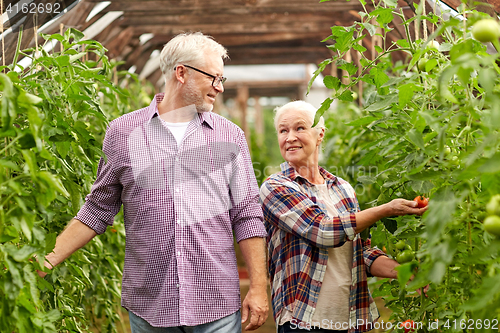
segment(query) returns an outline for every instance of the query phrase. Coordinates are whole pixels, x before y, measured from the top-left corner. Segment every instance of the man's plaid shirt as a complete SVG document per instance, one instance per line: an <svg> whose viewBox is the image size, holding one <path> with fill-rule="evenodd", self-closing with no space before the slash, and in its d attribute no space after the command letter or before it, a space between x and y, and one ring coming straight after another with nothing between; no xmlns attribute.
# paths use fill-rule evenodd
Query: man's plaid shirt
<svg viewBox="0 0 500 333"><path fill-rule="evenodd" d="M370 274L370 267L374 260L384 254L380 249L370 247L370 239L364 240L354 230L356 226L355 213L360 210L354 190L350 184L342 179L334 176L323 168L319 167L320 172L326 182L331 198L340 214L331 219L324 213L328 211L324 204L318 200L313 184L302 177L286 162L281 165L281 172L272 175L261 185L260 198L263 208L267 237L269 260L269 272L271 281L273 313L276 321L284 308L293 312L292 317L304 323L310 323L315 309L326 268L328 257L327 247L340 247L347 241L353 241L352 283L350 293L350 332L362 332L368 330L365 325L374 321L380 316L368 289L367 278Z"/></svg>

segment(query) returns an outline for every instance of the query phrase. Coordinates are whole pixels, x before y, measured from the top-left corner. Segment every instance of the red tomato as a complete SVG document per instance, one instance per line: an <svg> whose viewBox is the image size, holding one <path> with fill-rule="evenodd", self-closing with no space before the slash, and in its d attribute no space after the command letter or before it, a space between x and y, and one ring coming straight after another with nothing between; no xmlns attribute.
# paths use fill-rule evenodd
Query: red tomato
<svg viewBox="0 0 500 333"><path fill-rule="evenodd" d="M405 333L416 332L415 327L416 329L416 326L413 320L407 319L409 320L404 321L401 325L404 330Z"/></svg>
<svg viewBox="0 0 500 333"><path fill-rule="evenodd" d="M426 207L428 205L429 199L423 196L417 196L414 200L416 203L417 201L417 207L420 208Z"/></svg>

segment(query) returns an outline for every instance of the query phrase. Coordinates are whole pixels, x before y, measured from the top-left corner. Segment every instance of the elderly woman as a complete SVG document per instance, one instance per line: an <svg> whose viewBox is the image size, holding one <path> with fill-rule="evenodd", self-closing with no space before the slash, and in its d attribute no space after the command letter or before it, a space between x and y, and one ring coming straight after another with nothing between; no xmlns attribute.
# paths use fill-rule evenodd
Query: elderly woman
<svg viewBox="0 0 500 333"><path fill-rule="evenodd" d="M269 270L272 290L273 310L279 333L294 332L304 332L304 328L313 332L336 331L363 332L369 330L380 315L367 287L367 276L397 278L397 273L394 269L398 264L378 249L370 247L370 239L363 240L359 234L382 218L408 214L423 214L426 208L416 208L416 202L402 199L396 199L386 204L360 211L355 192L351 185L318 165L318 156L325 129L322 117L316 126L312 127L316 109L305 101L294 101L276 109L275 122L281 154L286 161L281 166L281 172L272 175L261 185L260 194L268 237Z"/></svg>

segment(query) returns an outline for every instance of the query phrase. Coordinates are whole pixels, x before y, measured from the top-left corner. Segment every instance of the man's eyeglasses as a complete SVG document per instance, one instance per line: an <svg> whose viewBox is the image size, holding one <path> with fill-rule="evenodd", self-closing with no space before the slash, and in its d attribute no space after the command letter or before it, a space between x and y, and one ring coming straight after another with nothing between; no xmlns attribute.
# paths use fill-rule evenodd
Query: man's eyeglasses
<svg viewBox="0 0 500 333"><path fill-rule="evenodd" d="M183 65L185 64L181 65L190 68L207 76L213 78L212 85L213 87L217 87L220 83L224 84L225 83L227 79L226 77L218 76L213 75L196 68L188 65ZM177 67L174 67L174 71L176 68Z"/></svg>

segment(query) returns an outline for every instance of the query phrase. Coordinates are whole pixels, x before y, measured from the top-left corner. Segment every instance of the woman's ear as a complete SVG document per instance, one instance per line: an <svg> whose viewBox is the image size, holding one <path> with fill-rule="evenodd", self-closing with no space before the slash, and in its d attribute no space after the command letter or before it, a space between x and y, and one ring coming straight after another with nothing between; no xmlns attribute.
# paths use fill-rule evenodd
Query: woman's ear
<svg viewBox="0 0 500 333"><path fill-rule="evenodd" d="M318 141L318 145L321 144L322 140L323 141L325 133L325 128L321 128L320 133L319 131Z"/></svg>

